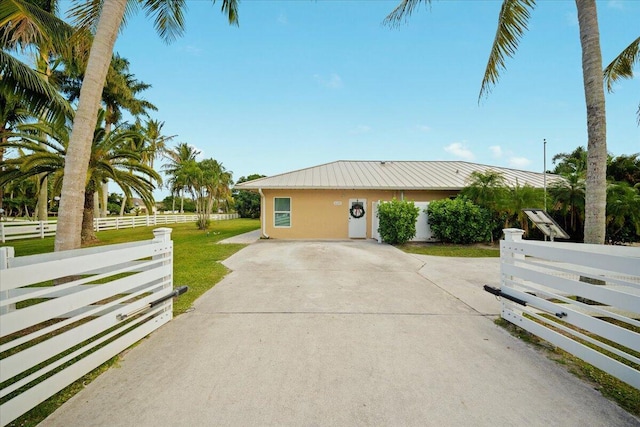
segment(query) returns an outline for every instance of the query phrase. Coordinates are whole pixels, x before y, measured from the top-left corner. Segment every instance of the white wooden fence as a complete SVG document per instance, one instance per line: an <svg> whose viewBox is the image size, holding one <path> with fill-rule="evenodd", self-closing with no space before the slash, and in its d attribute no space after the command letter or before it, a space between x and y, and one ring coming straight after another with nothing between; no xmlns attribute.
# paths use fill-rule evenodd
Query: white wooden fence
<svg viewBox="0 0 640 427"><path fill-rule="evenodd" d="M160 228L153 231L155 239L145 241L20 257L13 257L13 248L0 246L0 425L4 426L77 379L89 372L172 319L172 300L157 301L173 292L173 244L170 238L171 228Z"/></svg>
<svg viewBox="0 0 640 427"><path fill-rule="evenodd" d="M501 242L501 265L502 317L513 323L635 387L640 389L640 294L640 248L553 242L525 241L521 239L523 231L516 229L506 229L505 240ZM526 305L508 300L515 297ZM584 281L590 280L599 284L589 284Z"/></svg>
<svg viewBox="0 0 640 427"><path fill-rule="evenodd" d="M197 219L197 215L156 215L117 217L94 218L94 231L100 231L160 225L178 223L195 222ZM51 220L49 221L0 221L0 242L3 243L13 240L35 238L42 238L55 235L57 227L57 220ZM231 214L210 214L210 220L225 220L239 218L237 213Z"/></svg>

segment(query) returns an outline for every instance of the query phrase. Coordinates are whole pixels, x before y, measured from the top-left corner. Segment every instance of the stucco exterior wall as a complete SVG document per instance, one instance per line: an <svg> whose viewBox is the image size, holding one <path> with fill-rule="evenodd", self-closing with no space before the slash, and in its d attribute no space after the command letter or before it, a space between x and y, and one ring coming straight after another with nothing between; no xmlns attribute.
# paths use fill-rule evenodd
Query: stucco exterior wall
<svg viewBox="0 0 640 427"><path fill-rule="evenodd" d="M457 195L457 191L402 191L364 190L265 190L261 205L262 213L262 231L271 238L280 239L349 239L349 199L366 200L365 216L366 220L366 237L371 239L372 213L372 202L379 201L388 201L394 198L420 202L437 200ZM291 198L291 223L289 227L276 227L274 213L274 198Z"/></svg>

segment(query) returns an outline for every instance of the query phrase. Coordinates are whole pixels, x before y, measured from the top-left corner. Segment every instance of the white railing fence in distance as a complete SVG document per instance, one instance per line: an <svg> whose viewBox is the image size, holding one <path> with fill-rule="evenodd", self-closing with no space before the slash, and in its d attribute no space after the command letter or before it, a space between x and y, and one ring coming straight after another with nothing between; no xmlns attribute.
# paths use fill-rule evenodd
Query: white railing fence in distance
<svg viewBox="0 0 640 427"><path fill-rule="evenodd" d="M501 245L501 268L502 318L532 333L640 390L640 296L640 248L631 247L532 241L522 240L523 231L518 229L507 229Z"/></svg>
<svg viewBox="0 0 640 427"><path fill-rule="evenodd" d="M173 292L173 243L170 237L172 228L160 228L153 231L155 237L151 240L114 245L20 257L14 257L12 247L0 247L0 425L4 426L172 319L172 299L160 300Z"/></svg>
<svg viewBox="0 0 640 427"><path fill-rule="evenodd" d="M57 227L57 221L53 220L47 221L0 221L0 242L4 243L11 240L34 238L43 238L55 235Z"/></svg>
<svg viewBox="0 0 640 427"><path fill-rule="evenodd" d="M197 215L192 214L186 215L157 215L114 217L94 218L94 229L96 232L101 231L140 227L192 222L197 221ZM14 240L34 238L42 238L55 235L57 228L57 220L50 220L48 221L0 221L0 242L4 243L8 241ZM211 214L210 219L216 221L223 220L227 220L239 218L239 214L235 213L229 214Z"/></svg>

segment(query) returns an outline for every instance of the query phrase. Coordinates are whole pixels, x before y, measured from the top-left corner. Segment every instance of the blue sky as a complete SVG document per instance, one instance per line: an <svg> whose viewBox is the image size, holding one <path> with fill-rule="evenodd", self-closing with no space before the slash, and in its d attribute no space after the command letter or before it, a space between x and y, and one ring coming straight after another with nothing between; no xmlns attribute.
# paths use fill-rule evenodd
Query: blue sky
<svg viewBox="0 0 640 427"><path fill-rule="evenodd" d="M243 0L240 4L240 27L229 26L220 12L220 3L193 0L188 3L185 35L168 45L161 41L143 12L131 18L118 39L115 50L129 60L135 77L153 86L143 96L160 108L152 117L165 122L164 133L198 148L205 158L213 157L234 173L234 179L254 173L271 175L338 160L461 160L538 171L543 169L543 138L547 140L547 168L556 152L567 152L587 142L580 45L575 1L540 1L533 14L528 31L492 93L478 104L478 92L495 32L500 1L434 1L431 6L421 6L405 24L393 29L381 23L398 2L394 0L312 1ZM640 77L618 83L613 94L607 94L608 150L615 155L640 152L640 130L635 119L640 97ZM605 65L639 35L640 1L606 0L598 3L603 60Z"/></svg>

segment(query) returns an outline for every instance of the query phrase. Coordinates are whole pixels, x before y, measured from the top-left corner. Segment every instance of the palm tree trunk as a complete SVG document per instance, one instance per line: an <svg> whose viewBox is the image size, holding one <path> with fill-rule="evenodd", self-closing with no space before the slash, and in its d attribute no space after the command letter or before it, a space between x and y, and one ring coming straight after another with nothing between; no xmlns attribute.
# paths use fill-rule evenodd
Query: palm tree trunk
<svg viewBox="0 0 640 427"><path fill-rule="evenodd" d="M39 183L37 203L37 212L36 216L37 220L42 221L46 221L48 218L48 180L45 174L41 179L39 175Z"/></svg>
<svg viewBox="0 0 640 427"><path fill-rule="evenodd" d="M124 216L124 213L126 205L127 198L126 194L124 194L121 203L119 216L121 217Z"/></svg>
<svg viewBox="0 0 640 427"><path fill-rule="evenodd" d="M107 210L108 202L108 182L104 182L101 187L101 202L100 217L105 217L107 216L108 208Z"/></svg>
<svg viewBox="0 0 640 427"><path fill-rule="evenodd" d="M81 244L81 235L86 178L94 129L103 89L114 46L123 17L127 0L105 0L103 5L94 40L91 48L84 81L81 89L79 101L66 156L58 222L55 240L55 250L59 251L79 248Z"/></svg>
<svg viewBox="0 0 640 427"><path fill-rule="evenodd" d="M576 0L582 50L582 65L587 115L588 139L587 169L585 199L584 243L604 244L606 225L606 162L607 158L606 137L606 122L602 59L599 37L599 31L596 4L595 0Z"/></svg>
<svg viewBox="0 0 640 427"><path fill-rule="evenodd" d="M82 244L91 243L98 240L95 234L93 226L94 220L94 211L95 195L96 193L93 187L93 184L89 184L89 186L86 190L85 195L83 210L81 237Z"/></svg>

